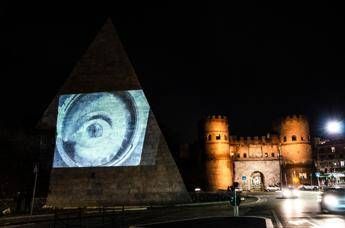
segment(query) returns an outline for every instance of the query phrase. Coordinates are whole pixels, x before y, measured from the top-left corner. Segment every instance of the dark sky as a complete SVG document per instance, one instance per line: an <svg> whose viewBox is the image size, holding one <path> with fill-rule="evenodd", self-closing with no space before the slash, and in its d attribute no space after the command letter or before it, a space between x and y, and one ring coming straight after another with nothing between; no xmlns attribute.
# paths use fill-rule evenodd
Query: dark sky
<svg viewBox="0 0 345 228"><path fill-rule="evenodd" d="M53 12L32 6L28 10L24 7L19 10L14 6L10 6L1 12L5 16L2 41L0 47L4 66L1 71L2 116L0 125L6 127L17 126L29 129L34 126L96 34L109 14L112 18L150 102L158 121L180 141L192 141L196 136L197 120L208 114L224 114L229 117L230 127L233 134L245 136L265 135L271 128L273 120L287 114L305 114L311 119L314 134L319 134L324 120L334 117L344 118L345 107L344 72L344 34L345 14L341 7L315 3L318 8L295 7L291 12L279 7L249 3L245 5L206 5L199 7L186 7L176 6L154 7L144 6L135 8L117 6L100 13L69 10L68 14L54 8Z"/></svg>

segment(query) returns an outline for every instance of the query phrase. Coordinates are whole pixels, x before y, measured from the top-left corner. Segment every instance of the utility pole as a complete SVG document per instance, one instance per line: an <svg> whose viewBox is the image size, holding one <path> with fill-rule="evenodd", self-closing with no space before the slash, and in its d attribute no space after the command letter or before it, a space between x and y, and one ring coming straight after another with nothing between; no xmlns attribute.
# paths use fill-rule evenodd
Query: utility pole
<svg viewBox="0 0 345 228"><path fill-rule="evenodd" d="M280 173L280 187L281 191L283 187L282 184L283 186L282 177L283 173L282 172L282 157L281 153L282 155L281 148L281 143L279 143L279 155L278 153L279 159Z"/></svg>
<svg viewBox="0 0 345 228"><path fill-rule="evenodd" d="M31 204L30 215L34 214L33 213L34 203L36 188L37 183L38 171L38 166L36 162L33 172L35 173L35 177L33 191L32 199Z"/></svg>

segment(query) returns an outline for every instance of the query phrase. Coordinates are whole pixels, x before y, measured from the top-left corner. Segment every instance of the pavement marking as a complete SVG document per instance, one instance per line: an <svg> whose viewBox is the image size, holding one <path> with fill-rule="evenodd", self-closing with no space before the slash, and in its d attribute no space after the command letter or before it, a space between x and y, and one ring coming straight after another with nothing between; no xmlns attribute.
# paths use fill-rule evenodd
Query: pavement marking
<svg viewBox="0 0 345 228"><path fill-rule="evenodd" d="M308 220L305 221L310 224L314 227L321 227L317 224L315 224L315 223Z"/></svg>
<svg viewBox="0 0 345 228"><path fill-rule="evenodd" d="M271 210L274 218L276 222L278 228L283 228L282 224L279 219L277 215L274 210Z"/></svg>

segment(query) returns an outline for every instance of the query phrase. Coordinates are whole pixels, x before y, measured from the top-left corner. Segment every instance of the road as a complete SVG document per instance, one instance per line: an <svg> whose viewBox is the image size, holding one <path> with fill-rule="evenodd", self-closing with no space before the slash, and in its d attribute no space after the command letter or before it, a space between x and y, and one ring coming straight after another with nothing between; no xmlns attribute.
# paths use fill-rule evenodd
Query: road
<svg viewBox="0 0 345 228"><path fill-rule="evenodd" d="M345 214L324 214L320 212L319 206L317 200L318 192L300 191L300 197L295 199L281 199L277 193L265 194L256 194L260 199L256 204L251 206L242 208L241 215L250 215L267 217L271 218L275 227L320 227L324 228L328 227L332 228L345 227Z"/></svg>
<svg viewBox="0 0 345 228"><path fill-rule="evenodd" d="M257 202L252 204L240 207L240 216L260 216L270 218L275 227L304 227L333 228L345 228L345 214L327 214L321 213L317 199L320 192L304 191L300 191L300 197L295 199L283 199L280 197L280 193L258 193L254 195L260 199ZM192 218L210 216L232 216L233 214L232 208L226 205L215 205L213 206L208 206L188 208L180 208L161 210L148 216L140 217L140 220L133 219L129 219L128 222L133 224L139 221L156 222L170 220Z"/></svg>
<svg viewBox="0 0 345 228"><path fill-rule="evenodd" d="M345 214L326 214L320 213L319 206L317 200L318 192L301 192L300 198L294 199L281 199L278 193L262 193L250 194L259 198L259 200L245 205L241 205L240 210L240 216L258 216L270 218L274 226L279 228L284 227L315 227L324 228L328 227L332 228L345 227ZM77 227L99 227L100 225L103 227L127 227L130 225L151 223L196 218L218 216L233 216L233 211L231 206L226 202L207 205L191 206L159 207L145 210L126 212L123 216L109 217L102 217L98 216L90 218L73 219L69 225L74 225ZM10 227L53 227L53 220L47 220L44 222L33 222L26 224L7 226ZM65 227L66 224L58 221L55 227Z"/></svg>

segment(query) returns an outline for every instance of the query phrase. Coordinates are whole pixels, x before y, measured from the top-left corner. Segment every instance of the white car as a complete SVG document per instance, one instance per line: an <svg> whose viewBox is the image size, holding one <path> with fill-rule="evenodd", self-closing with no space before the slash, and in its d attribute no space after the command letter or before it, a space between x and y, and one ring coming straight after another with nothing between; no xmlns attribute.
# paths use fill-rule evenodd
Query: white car
<svg viewBox="0 0 345 228"><path fill-rule="evenodd" d="M280 187L278 186L270 185L266 187L266 191L273 192L281 190L280 189Z"/></svg>
<svg viewBox="0 0 345 228"><path fill-rule="evenodd" d="M282 193L282 198L298 198L300 194L299 195L299 190L294 188L290 186L286 188L283 188Z"/></svg>
<svg viewBox="0 0 345 228"><path fill-rule="evenodd" d="M316 185L304 184L302 185L301 185L297 188L300 190L305 190L314 191L319 190L319 187Z"/></svg>

